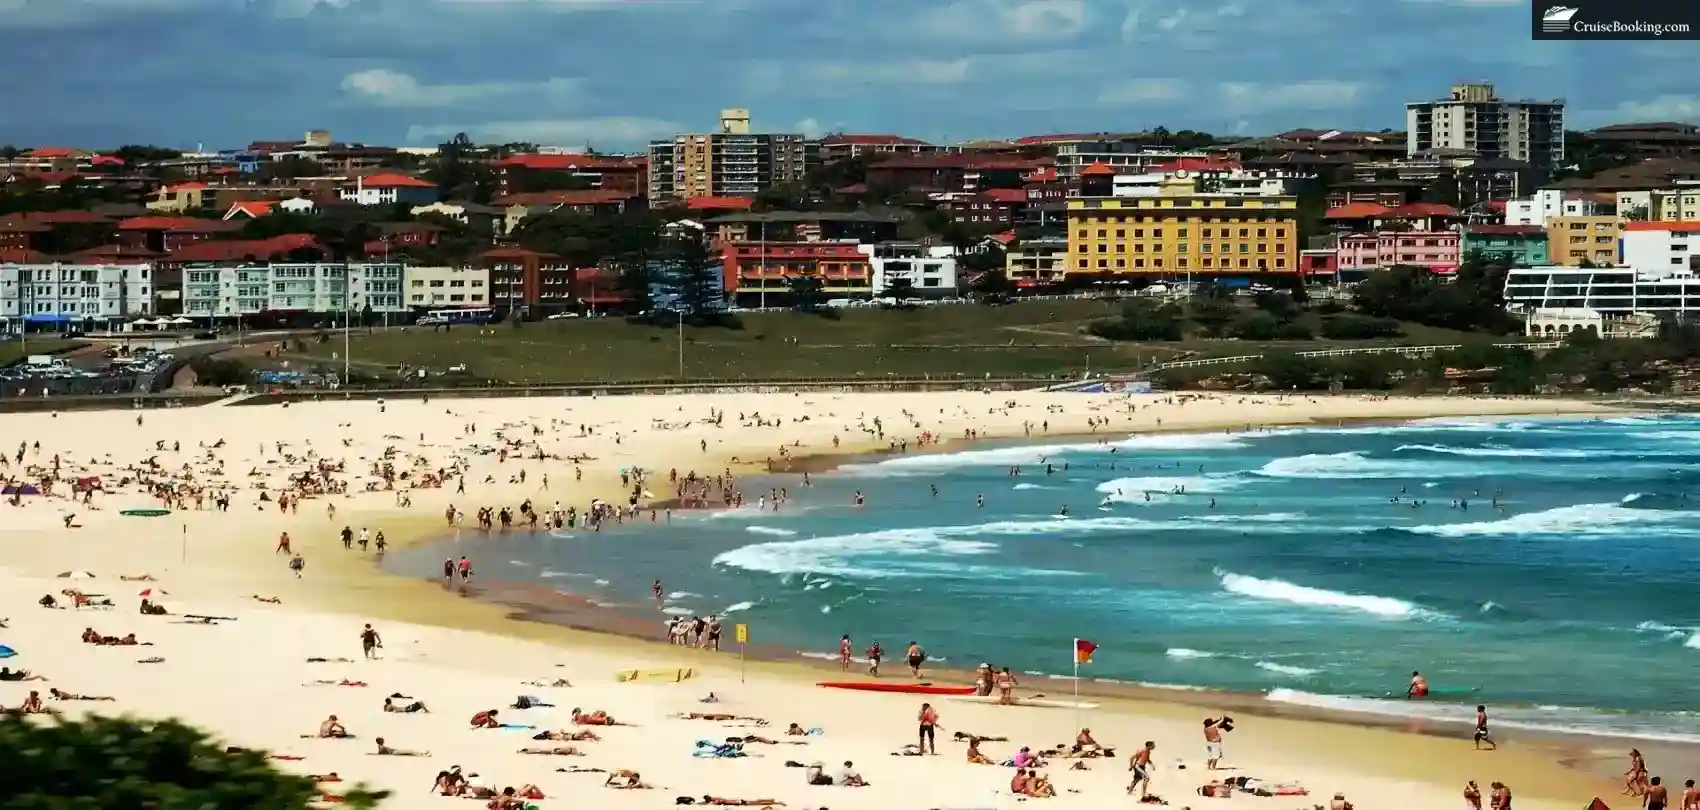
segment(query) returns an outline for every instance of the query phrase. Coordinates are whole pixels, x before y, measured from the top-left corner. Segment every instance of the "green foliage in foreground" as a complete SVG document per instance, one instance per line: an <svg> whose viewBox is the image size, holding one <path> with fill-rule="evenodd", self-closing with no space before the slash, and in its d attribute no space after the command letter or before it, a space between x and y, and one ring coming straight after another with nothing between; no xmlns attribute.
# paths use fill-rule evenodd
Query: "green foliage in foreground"
<svg viewBox="0 0 1700 810"><path fill-rule="evenodd" d="M0 795L0 810L305 810L324 792L310 779L276 771L261 752L232 753L200 731L175 721L154 722L124 718L100 718L39 722L8 716L0 718L0 773L4 774ZM351 808L371 808L388 794L355 788L344 793Z"/></svg>

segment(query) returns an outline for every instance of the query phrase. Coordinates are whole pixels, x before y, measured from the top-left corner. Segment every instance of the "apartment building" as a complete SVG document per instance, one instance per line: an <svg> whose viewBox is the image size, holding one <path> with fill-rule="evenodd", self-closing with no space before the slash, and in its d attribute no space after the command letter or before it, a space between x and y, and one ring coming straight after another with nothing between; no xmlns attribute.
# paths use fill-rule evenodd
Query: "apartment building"
<svg viewBox="0 0 1700 810"><path fill-rule="evenodd" d="M488 268L491 308L522 318L542 317L575 309L574 283L575 277L573 269L557 255L515 247L502 247L485 252L481 257L481 266Z"/></svg>
<svg viewBox="0 0 1700 810"><path fill-rule="evenodd" d="M1019 240L1008 247L1005 254L1005 277L1020 288L1047 286L1061 281L1067 267L1069 240L1062 237L1043 237L1031 239Z"/></svg>
<svg viewBox="0 0 1700 810"><path fill-rule="evenodd" d="M1505 225L1483 224L1464 227L1461 252L1464 257L1476 252L1491 258L1510 262L1514 266L1530 267L1547 265L1551 261L1549 253L1548 233L1542 225Z"/></svg>
<svg viewBox="0 0 1700 810"><path fill-rule="evenodd" d="M912 242L884 242L860 245L859 250L868 257L871 270L870 282L873 295L879 296L896 281L905 280L917 296L927 298L955 296L958 286L958 270L955 249L948 245L934 245Z"/></svg>
<svg viewBox="0 0 1700 810"><path fill-rule="evenodd" d="M1290 196L1252 197L1200 192L1189 178L1170 178L1149 193L1142 189L1138 197L1113 195L1114 169L1088 166L1082 173L1082 197L1067 201L1068 274L1105 276L1150 275L1166 276L1201 274L1244 278L1267 274L1298 273L1297 199Z"/></svg>
<svg viewBox="0 0 1700 810"><path fill-rule="evenodd" d="M943 152L962 152L961 147L935 145L922 140L895 135L834 133L821 138L819 142L819 156L823 165L862 157L917 154Z"/></svg>
<svg viewBox="0 0 1700 810"><path fill-rule="evenodd" d="M719 132L682 134L670 139L654 141L648 147L648 182L650 199L658 201L683 201L702 196L752 196L773 186L802 181L809 169L819 163L819 144L799 134L751 133L749 111L741 109L722 110Z"/></svg>
<svg viewBox="0 0 1700 810"><path fill-rule="evenodd" d="M1621 191L1616 194L1618 211L1623 218L1647 221L1700 221L1700 182L1688 181L1678 181L1673 188L1639 191Z"/></svg>
<svg viewBox="0 0 1700 810"><path fill-rule="evenodd" d="M784 306L791 304L790 278L801 274L821 278L824 296L831 298L869 298L875 292L872 282L872 264L856 240L809 242L727 242L721 248L725 291L737 305L747 307Z"/></svg>
<svg viewBox="0 0 1700 810"><path fill-rule="evenodd" d="M1336 271L1342 274L1351 274L1397 266L1420 267L1436 274L1448 275L1456 272L1460 263L1460 234L1454 231L1376 231L1378 232L1341 234L1338 238L1338 256Z"/></svg>
<svg viewBox="0 0 1700 810"><path fill-rule="evenodd" d="M406 313L403 295L405 267L398 263L274 263L215 267L190 267L183 269L183 312L188 316L219 318L253 315L263 312L296 313L370 312L384 315Z"/></svg>
<svg viewBox="0 0 1700 810"><path fill-rule="evenodd" d="M154 282L153 269L149 264L54 264L0 264L0 320L8 331L20 322L55 323L112 322L150 314L153 309Z"/></svg>
<svg viewBox="0 0 1700 810"><path fill-rule="evenodd" d="M423 266L408 266L403 274L406 285L406 305L411 309L439 309L469 307L483 308L491 306L489 282L491 270L485 267Z"/></svg>
<svg viewBox="0 0 1700 810"><path fill-rule="evenodd" d="M1669 273L1700 273L1700 221L1638 221L1623 223L1621 239L1621 264L1641 271Z"/></svg>
<svg viewBox="0 0 1700 810"><path fill-rule="evenodd" d="M1206 152L1149 146L1149 138L1138 136L1095 135L1041 136L1046 144L1054 147L1056 178L1067 183L1077 181L1086 167L1096 164L1108 166L1123 174L1140 174L1152 171L1153 167L1185 160L1207 160L1215 157Z"/></svg>
<svg viewBox="0 0 1700 810"><path fill-rule="evenodd" d="M399 203L414 205L427 205L438 201L439 193L436 184L422 179L399 173L382 173L356 178L343 184L337 192L342 200L365 206L392 205Z"/></svg>
<svg viewBox="0 0 1700 810"><path fill-rule="evenodd" d="M1483 158L1501 158L1526 162L1540 169L1549 169L1562 163L1565 149L1564 120L1565 102L1561 99L1501 99L1491 83L1455 84L1446 98L1406 103L1407 157L1434 150L1456 150Z"/></svg>
<svg viewBox="0 0 1700 810"><path fill-rule="evenodd" d="M493 164L497 174L497 197L532 191L539 176L560 175L576 178L590 190L623 191L627 197L644 197L647 180L647 166L631 159L585 154L520 154L501 159Z"/></svg>
<svg viewBox="0 0 1700 810"><path fill-rule="evenodd" d="M1606 196L1591 192L1552 188L1536 190L1529 198L1509 200L1506 205L1504 220L1507 225L1531 225L1545 227L1548 221L1556 217L1590 217L1615 215L1618 210L1616 204Z"/></svg>
<svg viewBox="0 0 1700 810"><path fill-rule="evenodd" d="M1597 266L1612 266L1619 263L1619 240L1622 234L1622 221L1614 215L1594 215L1590 216L1562 216L1549 218L1545 224L1547 235L1549 257L1554 264L1577 266L1587 263Z"/></svg>
<svg viewBox="0 0 1700 810"><path fill-rule="evenodd" d="M1647 314L1685 316L1700 311L1700 276L1691 271L1675 273L1631 267L1581 268L1562 266L1544 266L1528 268L1513 268L1508 273L1503 294L1508 306L1532 313L1556 310L1588 310L1595 316L1626 317Z"/></svg>

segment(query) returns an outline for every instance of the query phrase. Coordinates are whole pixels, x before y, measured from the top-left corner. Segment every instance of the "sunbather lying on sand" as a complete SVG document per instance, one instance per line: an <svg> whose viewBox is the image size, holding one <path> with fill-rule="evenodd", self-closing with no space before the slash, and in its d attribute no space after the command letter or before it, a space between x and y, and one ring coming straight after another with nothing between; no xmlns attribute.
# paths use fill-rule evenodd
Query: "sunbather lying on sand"
<svg viewBox="0 0 1700 810"><path fill-rule="evenodd" d="M250 597L256 601L271 604L281 604L282 600L277 597L263 597L255 594Z"/></svg>
<svg viewBox="0 0 1700 810"><path fill-rule="evenodd" d="M565 678L558 678L551 681L537 680L525 681L522 685L550 688L568 688L573 685Z"/></svg>
<svg viewBox="0 0 1700 810"><path fill-rule="evenodd" d="M116 697L106 696L93 696L76 694L60 690L56 688L50 688L49 691L51 697L56 700L67 701L115 701Z"/></svg>
<svg viewBox="0 0 1700 810"><path fill-rule="evenodd" d="M619 722L604 711L598 710L587 713L582 712L577 708L573 708L571 715L571 720L576 725L606 726L627 725Z"/></svg>
<svg viewBox="0 0 1700 810"><path fill-rule="evenodd" d="M1196 792L1199 796L1206 797L1227 799L1232 798L1235 790L1232 786L1216 781L1211 781L1197 788Z"/></svg>
<svg viewBox="0 0 1700 810"><path fill-rule="evenodd" d="M22 670L14 671L4 667L0 667L0 682L44 681L48 680L45 677L34 674L29 670Z"/></svg>
<svg viewBox="0 0 1700 810"><path fill-rule="evenodd" d="M153 644L140 642L133 633L120 637L102 635L89 628L82 634L82 642L102 646L153 646Z"/></svg>
<svg viewBox="0 0 1700 810"><path fill-rule="evenodd" d="M320 724L317 734L313 735L303 735L304 738L323 738L346 739L352 738L345 727L340 723L336 715L331 715Z"/></svg>
<svg viewBox="0 0 1700 810"><path fill-rule="evenodd" d="M473 728L482 729L496 729L501 728L501 723L497 718L498 710L493 709L478 712L471 718L470 723Z"/></svg>
<svg viewBox="0 0 1700 810"><path fill-rule="evenodd" d="M127 582L150 582L157 581L155 577L150 574L145 573L141 575L120 575L119 580Z"/></svg>
<svg viewBox="0 0 1700 810"><path fill-rule="evenodd" d="M766 726L769 722L760 718L724 713L713 713L692 712L688 713L671 715L677 719L702 720L721 722L748 722L760 726Z"/></svg>
<svg viewBox="0 0 1700 810"><path fill-rule="evenodd" d="M775 799L740 799L720 797L706 795L694 803L706 805L725 806L785 807L785 803Z"/></svg>
<svg viewBox="0 0 1700 810"><path fill-rule="evenodd" d="M370 684L360 681L354 681L346 679L339 680L321 679L302 684L305 686L319 686L324 685L350 687L366 687Z"/></svg>
<svg viewBox="0 0 1700 810"><path fill-rule="evenodd" d="M388 713L429 713L429 709L421 701L413 701L403 705L399 705L393 702L395 697L393 696L384 698L384 703L383 710ZM402 697L404 700L409 698Z"/></svg>
<svg viewBox="0 0 1700 810"><path fill-rule="evenodd" d="M589 730L581 730L579 731L542 731L532 737L533 740L545 741L569 741L573 742L584 741L601 741L599 735Z"/></svg>
<svg viewBox="0 0 1700 810"><path fill-rule="evenodd" d="M785 744L788 745L805 745L808 743L801 741L780 741L755 735L748 735L740 737L735 736L726 738L726 742L731 743L755 743L771 745Z"/></svg>
<svg viewBox="0 0 1700 810"><path fill-rule="evenodd" d="M374 755L393 756L421 757L430 756L430 752L424 752L393 748L387 745L384 738L379 737L375 739L376 749Z"/></svg>
<svg viewBox="0 0 1700 810"><path fill-rule="evenodd" d="M604 787L619 789L651 789L652 786L642 782L639 772L623 769L612 771L605 781Z"/></svg>
<svg viewBox="0 0 1700 810"><path fill-rule="evenodd" d="M952 734L955 741L969 741L976 740L980 742L1005 742L1010 740L1006 737L981 735L959 731Z"/></svg>
<svg viewBox="0 0 1700 810"><path fill-rule="evenodd" d="M584 756L584 753L574 746L560 746L551 748L529 747L518 749L518 753L530 755L565 756Z"/></svg>

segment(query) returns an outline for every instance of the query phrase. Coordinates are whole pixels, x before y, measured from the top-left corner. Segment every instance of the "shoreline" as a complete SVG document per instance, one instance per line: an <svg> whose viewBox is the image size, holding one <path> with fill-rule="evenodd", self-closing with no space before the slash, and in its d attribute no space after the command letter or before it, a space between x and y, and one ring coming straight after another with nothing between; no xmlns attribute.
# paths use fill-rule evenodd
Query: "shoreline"
<svg viewBox="0 0 1700 810"><path fill-rule="evenodd" d="M1211 421L1211 408L1255 408L1257 426L1324 426L1341 421L1329 416L1288 418L1277 407L1311 410L1306 403L1343 412L1406 411L1395 416L1346 418L1401 422L1424 418L1624 414L1632 411L1586 402L1439 399L1378 401L1349 397L1188 396L1194 404L1186 419L1157 428L1147 415L1115 410L1130 402L1157 409L1162 396L994 394L863 395L830 397L774 396L727 399L684 397L620 403L477 400L448 403L452 423L443 419L444 404L390 402L388 415L371 403L299 403L288 408L247 407L233 413L216 408L147 412L147 433L158 434L162 422L167 436L217 438L215 420L230 417L236 433L265 424L269 435L296 440L308 432L332 453L371 459L408 440L388 433L407 433L402 420L438 419L429 431L433 437L449 436L460 421L535 420L565 413L568 421L586 421L598 427L593 436L564 436L564 443L584 446L597 460L583 464L584 480L574 481L570 463L517 458L500 468L490 454L471 459L479 477L490 471L503 478L520 464L555 474L560 484L544 495L533 485L479 483L470 495L456 496L449 489L413 490L418 503L410 510L391 504L391 492L361 493L308 499L306 515L281 515L274 509L241 503L227 522L219 512L188 510L157 521L119 519L117 509L131 506L115 495L104 499L99 512L83 513L90 529L60 530L52 501L35 502L21 512L22 521L0 531L0 547L13 574L50 581L55 572L85 567L106 574L146 572L160 576L176 597L218 607L236 615L306 621L383 622L385 627L476 636L489 658L456 659L451 666L479 671L511 671L495 644L535 642L572 659L656 662L702 668L713 682L739 683L744 668L751 682L796 695L808 712L843 706L890 705L874 699L835 694L824 700L811 683L834 668L785 650L773 660L753 654L743 668L734 656L713 656L660 641L653 618L642 623L650 634L541 622L472 588L461 589L383 571L372 554L344 552L333 535L336 525L372 526L385 532L393 549L449 542L441 512L444 504L511 505L532 498L542 507L554 498L580 506L595 498L618 503L625 500L617 471L628 466L665 471L672 461L712 473L728 466L744 476L767 477L761 458L799 430L807 441L791 446L796 464L843 464L891 457L888 449L847 427L838 452L826 452L833 428L819 409L837 408L841 425L857 410L883 414L889 424L921 405L960 403L948 419L971 420L934 429L942 436L960 436L960 424L979 424L985 437L972 443L950 438L925 451L948 453L1006 444L1114 441L1128 435L1214 431L1246 424L1241 415ZM1275 713L1261 696L1245 709L1227 693L1174 694L1174 690L1103 683L1113 690L1095 723L1124 727L1163 724L1195 728L1200 705L1270 718L1238 735L1245 741L1274 739L1269 748L1287 761L1344 769L1353 778L1410 780L1449 791L1459 769L1473 758L1441 729L1431 735L1389 724L1365 724L1362 717L1301 707L1290 713ZM1603 738L1547 742L1521 733L1495 758L1492 771L1516 783L1526 800L1568 806L1610 786L1598 758L1614 756L1598 744ZM85 444L66 450L69 458L93 457L97 448L109 452L151 454L152 436L125 436L134 413L17 416L16 430ZM695 416L718 403L722 409L796 412L801 404L819 425L784 424L785 432L733 425L721 432L692 421L689 435L662 435L652 427L689 407ZM290 531L311 560L305 580L293 580L271 548L279 531ZM1033 424L1048 418L1057 432L1020 436L1019 413L1001 413L1001 428L984 414L1006 400L1023 402ZM585 624L604 610L582 601L548 606ZM951 715L987 723L1008 722L1005 714L950 704ZM336 440L377 417L360 449L338 449ZM442 444L426 444L423 431L418 444L434 456L468 441L465 437ZM1112 421L1094 433L1084 430L1083 417L1108 414ZM252 604L247 595L282 596L287 607ZM459 543L477 544L476 531L461 530ZM1687 761L1686 752L1657 755L1660 761ZM13 607L14 627L34 616ZM333 519L325 519L326 503L342 505ZM619 418L629 440L622 444L614 424ZM699 455L698 435L713 440ZM128 623L121 611L106 622ZM912 433L906 423L888 435ZM344 767L357 773L362 763L357 759ZM1092 682L1082 682L1082 695L1092 694ZM150 704L142 701L127 708L146 711ZM260 487L243 484L245 498ZM249 465L240 459L233 475Z"/></svg>
<svg viewBox="0 0 1700 810"><path fill-rule="evenodd" d="M733 647L731 626L719 652L670 645L661 632L666 616L632 604L610 605L536 581L480 578L474 586L456 588L461 596L481 604L501 606L514 623L544 625L607 640L659 648L683 661L709 660L725 666L726 657L742 659L799 680L825 679L893 683L910 681L900 660L887 659L888 672L880 679L865 675L866 660L856 657L848 673L840 671L836 661L788 645L756 643L741 651ZM1436 699L1431 703L1460 706L1459 720L1443 720L1270 701L1267 693L1237 691L1193 684L1155 684L1024 671L1017 694L1024 697L1078 697L1105 701L1104 709L1122 714L1179 709L1233 712L1254 717L1341 726L1468 743L1470 729L1467 705ZM849 448L790 457L785 468L759 472L754 478L765 486L793 482L801 475L827 473L846 465L871 464L907 456L945 454L1030 445L1071 445L1110 444L1132 436L1240 433L1249 429L1242 423L1238 428L1220 424L1173 429L1139 430L1129 434L1094 432L1051 433L1040 436L987 436L934 443L901 451L893 447ZM1700 754L1700 743L1641 737L1632 734L1534 728L1501 721L1499 740L1541 751L1554 762L1590 777L1616 778L1621 755L1614 746L1635 745L1664 759L1691 759ZM1379 417L1313 418L1251 424L1249 430L1331 428L1409 424L1420 419ZM1604 409L1578 412L1482 414L1483 418L1591 419L1606 415L1635 415L1640 410ZM974 671L952 667L927 667L923 681L959 685L973 684ZM440 581L383 569L384 575L443 587ZM422 545L447 544L442 535L418 541ZM732 507L711 507L677 511L718 512ZM674 502L670 499L652 504L662 509ZM723 618L729 626L737 623L735 614Z"/></svg>

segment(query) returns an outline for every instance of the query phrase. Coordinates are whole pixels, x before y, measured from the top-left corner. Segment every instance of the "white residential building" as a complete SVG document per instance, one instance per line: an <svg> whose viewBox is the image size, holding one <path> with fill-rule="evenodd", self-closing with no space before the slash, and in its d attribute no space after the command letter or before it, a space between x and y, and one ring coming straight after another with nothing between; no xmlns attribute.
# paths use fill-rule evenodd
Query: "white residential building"
<svg viewBox="0 0 1700 810"><path fill-rule="evenodd" d="M1540 168L1560 165L1564 157L1564 101L1560 99L1532 100L1510 100L1498 98L1491 83L1453 85L1448 98L1407 103L1407 157L1434 150L1456 150L1484 158L1499 158L1524 161Z"/></svg>
<svg viewBox="0 0 1700 810"><path fill-rule="evenodd" d="M956 258L953 247L903 242L858 245L858 250L869 257L871 269L870 287L874 296L878 297L897 279L907 279L916 293L922 297L947 297L955 295L958 287Z"/></svg>
<svg viewBox="0 0 1700 810"><path fill-rule="evenodd" d="M1700 311L1700 274L1687 270L1670 273L1654 272L1630 267L1590 268L1563 266L1528 267L1508 270L1504 293L1508 308L1527 313L1555 309L1589 309L1609 318L1641 314L1682 314Z"/></svg>
<svg viewBox="0 0 1700 810"><path fill-rule="evenodd" d="M1621 264L1649 273L1700 272L1700 222L1652 222L1638 221L1624 223L1620 243Z"/></svg>
<svg viewBox="0 0 1700 810"><path fill-rule="evenodd" d="M491 306L489 284L490 270L482 267L422 266L408 266L405 271L406 291L406 305L413 309L482 308Z"/></svg>
<svg viewBox="0 0 1700 810"><path fill-rule="evenodd" d="M404 265L394 263L316 264L279 264L226 267L187 268L183 270L183 312L190 316L223 318L267 312L371 312L383 314L404 312Z"/></svg>
<svg viewBox="0 0 1700 810"><path fill-rule="evenodd" d="M1505 225L1529 225L1546 227L1548 220L1557 217L1608 216L1616 213L1616 207L1608 203L1601 202L1590 197L1561 189L1540 189L1528 198L1511 200L1506 203Z"/></svg>
<svg viewBox="0 0 1700 810"><path fill-rule="evenodd" d="M434 183L400 173L381 173L356 178L339 189L339 195L342 200L365 206L389 205L407 203L418 206L427 205L438 201L438 189Z"/></svg>
<svg viewBox="0 0 1700 810"><path fill-rule="evenodd" d="M151 313L153 297L153 270L152 265L0 264L0 318L11 330L18 321L37 323L75 323L125 320Z"/></svg>

